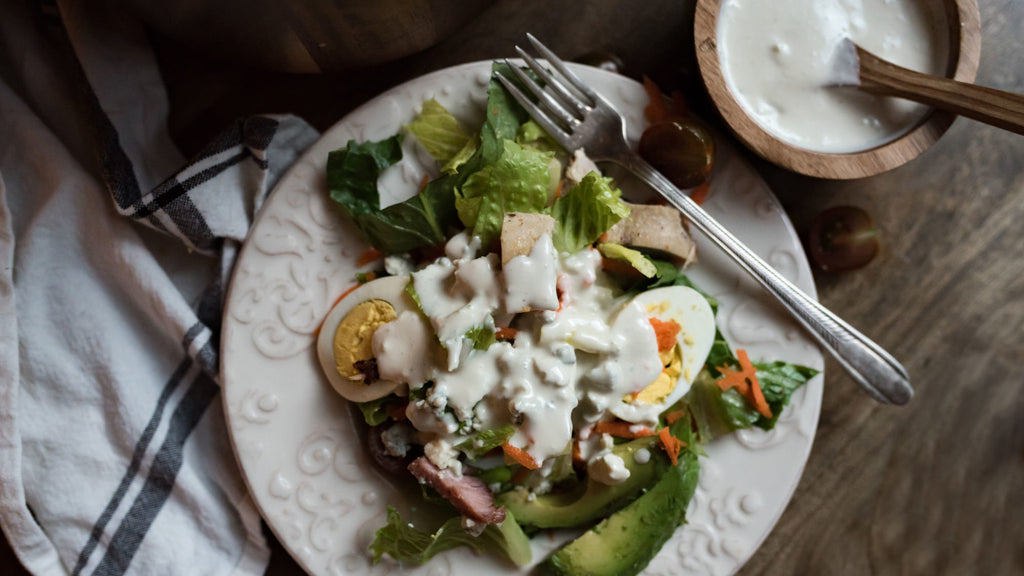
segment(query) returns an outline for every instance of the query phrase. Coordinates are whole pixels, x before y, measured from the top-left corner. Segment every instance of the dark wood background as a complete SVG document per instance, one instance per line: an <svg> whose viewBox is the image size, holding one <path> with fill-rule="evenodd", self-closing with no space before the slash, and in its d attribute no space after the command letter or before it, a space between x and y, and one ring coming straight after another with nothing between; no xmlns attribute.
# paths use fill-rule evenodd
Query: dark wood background
<svg viewBox="0 0 1024 576"><path fill-rule="evenodd" d="M779 523L740 574L1024 574L1024 138L960 118L937 145L906 166L866 180L835 182L800 177L751 158L786 208L797 229L805 232L815 214L832 205L851 204L867 209L882 229L883 251L867 268L842 275L816 274L820 300L904 361L918 394L910 405L900 408L881 406L862 394L831 359L827 364L824 402L814 447L799 487ZM218 62L153 34L172 102L171 131L183 150L190 153L235 117L262 112L294 112L322 129L384 89L428 71L457 63L506 56L529 30L569 60L607 51L622 59L627 76L650 75L665 89L683 89L694 109L718 123L699 83L691 44L692 4L673 0L564 2L499 0L443 42L419 54L369 70L305 76L271 73ZM1020 0L979 0L984 31L979 84L1024 93L1024 3ZM276 542L268 574L302 574ZM0 550L0 567L17 565L5 543Z"/></svg>

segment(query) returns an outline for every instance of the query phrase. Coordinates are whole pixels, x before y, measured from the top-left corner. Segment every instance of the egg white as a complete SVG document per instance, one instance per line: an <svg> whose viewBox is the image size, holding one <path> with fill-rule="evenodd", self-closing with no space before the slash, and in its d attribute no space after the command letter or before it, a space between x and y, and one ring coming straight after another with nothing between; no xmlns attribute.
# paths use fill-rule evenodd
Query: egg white
<svg viewBox="0 0 1024 576"><path fill-rule="evenodd" d="M683 286L673 286L649 290L638 295L631 302L639 304L650 316L666 322L672 320L682 327L676 339L682 354L682 371L672 391L661 404L653 405L628 404L623 402L611 408L612 413L625 420L633 422L649 421L651 417L669 407L687 393L703 366L714 342L716 327L714 314L706 299L696 290Z"/></svg>
<svg viewBox="0 0 1024 576"><path fill-rule="evenodd" d="M379 380L368 385L357 381L352 381L338 373L334 356L333 344L335 332L340 322L356 305L369 300L376 299L385 301L392 305L397 315L407 310L416 310L416 304L404 290L409 280L409 276L389 276L368 282L358 288L338 302L327 315L321 327L317 343L317 354L322 370L335 391L348 400L355 402L364 402L374 400L390 394L401 386L401 382Z"/></svg>

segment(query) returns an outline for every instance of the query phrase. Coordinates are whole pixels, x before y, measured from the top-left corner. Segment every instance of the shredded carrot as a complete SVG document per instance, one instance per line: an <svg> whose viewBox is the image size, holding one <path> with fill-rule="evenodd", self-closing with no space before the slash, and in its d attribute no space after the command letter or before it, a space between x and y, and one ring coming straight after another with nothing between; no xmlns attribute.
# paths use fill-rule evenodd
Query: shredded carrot
<svg viewBox="0 0 1024 576"><path fill-rule="evenodd" d="M424 174L419 187L419 191L421 192L426 188L430 181L430 177L429 174Z"/></svg>
<svg viewBox="0 0 1024 576"><path fill-rule="evenodd" d="M648 95L649 101L648 105L644 109L645 116L650 124L658 124L667 121L671 116L671 112L664 96L654 81L645 75L643 78L644 87Z"/></svg>
<svg viewBox="0 0 1024 576"><path fill-rule="evenodd" d="M751 397L754 407L760 414L766 418L772 418L772 413L770 407L765 399L761 388L756 377L751 380Z"/></svg>
<svg viewBox="0 0 1024 576"><path fill-rule="evenodd" d="M724 376L716 382L723 391L735 387L754 407L758 412L767 418L772 418L771 410L764 397L756 375L756 369L752 364L745 350L737 349L736 354L741 367L739 371L727 366L717 367L718 371Z"/></svg>
<svg viewBox="0 0 1024 576"><path fill-rule="evenodd" d="M357 266L362 267L367 265L379 259L383 256L382 252L374 248L370 248L360 255L357 261Z"/></svg>
<svg viewBox="0 0 1024 576"><path fill-rule="evenodd" d="M669 457L672 464L677 466L678 460L678 455L680 451L686 444L671 434L671 430L667 427L661 429L658 434L661 445Z"/></svg>
<svg viewBox="0 0 1024 576"><path fill-rule="evenodd" d="M652 317L648 320L654 330L657 340L659 354L671 350L676 344L676 340L678 335L681 330L679 323L674 320L663 321L656 317Z"/></svg>
<svg viewBox="0 0 1024 576"><path fill-rule="evenodd" d="M607 231L603 233L599 237L597 241L598 243L602 243L607 242L608 238L608 233Z"/></svg>
<svg viewBox="0 0 1024 576"><path fill-rule="evenodd" d="M676 90L672 91L670 98L666 98L655 82L645 75L643 81L644 87L648 95L649 102L644 111L646 119L652 125L687 117L689 114L682 91Z"/></svg>
<svg viewBox="0 0 1024 576"><path fill-rule="evenodd" d="M525 469L534 470L540 468L540 464L529 454L525 451L507 442L501 445L504 454L523 466Z"/></svg>
<svg viewBox="0 0 1024 576"><path fill-rule="evenodd" d="M671 92L669 106L673 114L678 117L685 117L689 115L688 109L682 91L678 90L674 90Z"/></svg>
<svg viewBox="0 0 1024 576"><path fill-rule="evenodd" d="M558 183L554 194L555 198L559 198L562 196L563 192L563 182L560 180Z"/></svg>
<svg viewBox="0 0 1024 576"><path fill-rule="evenodd" d="M670 426L680 419L687 416L687 410L685 408L668 413L664 416L666 421Z"/></svg>
<svg viewBox="0 0 1024 576"><path fill-rule="evenodd" d="M519 330L513 328L507 327L500 327L495 330L495 336L497 340L508 341L514 340Z"/></svg>
<svg viewBox="0 0 1024 576"><path fill-rule="evenodd" d="M603 421L596 424L594 427L594 433L607 434L621 438L634 439L653 435L656 433L649 428L636 425L621 421Z"/></svg>
<svg viewBox="0 0 1024 576"><path fill-rule="evenodd" d="M691 192L690 197L697 205L702 205L707 198L708 194L710 190L710 186L708 182L704 182L698 186Z"/></svg>

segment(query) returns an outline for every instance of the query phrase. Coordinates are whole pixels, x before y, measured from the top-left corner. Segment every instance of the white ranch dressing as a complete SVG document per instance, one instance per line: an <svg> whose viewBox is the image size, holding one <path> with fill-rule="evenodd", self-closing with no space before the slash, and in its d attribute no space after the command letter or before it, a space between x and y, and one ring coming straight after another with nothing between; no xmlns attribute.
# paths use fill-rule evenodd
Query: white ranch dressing
<svg viewBox="0 0 1024 576"><path fill-rule="evenodd" d="M596 250L557 255L549 235L542 235L528 256L515 257L499 272L493 255L475 258L478 243L461 234L446 245L446 255L412 275L412 282L433 332L416 312L404 312L394 321L379 328L374 336L374 352L380 372L410 384L412 390L429 381L435 382L425 398L411 401L406 413L412 425L426 435L427 457L436 465L456 474L460 471L452 448L478 432L514 423L516 430L510 441L541 463L571 450L574 411L582 399L600 410L584 410L582 418L592 421L607 415L605 409L656 380L662 369L655 335L643 306L616 297L611 282L600 272L601 256ZM464 333L481 325L493 327L493 317L506 306L518 311L525 305L536 311L523 317L515 342L498 342L476 351ZM629 475L622 462L605 451L593 455L596 477L610 483L622 482ZM448 352L448 362L443 361L442 345Z"/></svg>
<svg viewBox="0 0 1024 576"><path fill-rule="evenodd" d="M829 87L835 80L833 55L844 36L880 57L913 70L942 75L945 71L948 49L938 1L919 0L723 0L718 20L718 50L726 83L748 115L769 133L800 147L823 152L854 152L878 146L910 130L924 115L928 108L905 100L875 96L849 87Z"/></svg>

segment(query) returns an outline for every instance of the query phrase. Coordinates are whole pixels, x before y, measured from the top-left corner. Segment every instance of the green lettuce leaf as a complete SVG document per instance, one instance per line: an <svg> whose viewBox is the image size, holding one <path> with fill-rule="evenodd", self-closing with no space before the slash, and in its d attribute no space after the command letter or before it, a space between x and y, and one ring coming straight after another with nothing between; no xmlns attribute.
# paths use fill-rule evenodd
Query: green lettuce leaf
<svg viewBox="0 0 1024 576"><path fill-rule="evenodd" d="M390 418L386 411L387 405L397 398L393 395L389 395L377 399L365 402L357 403L367 425L372 426L376 426L384 423Z"/></svg>
<svg viewBox="0 0 1024 576"><path fill-rule="evenodd" d="M471 138L462 128L457 119L435 99L432 98L423 103L421 113L409 124L403 127L412 134L435 160L441 165L445 165L464 149Z"/></svg>
<svg viewBox="0 0 1024 576"><path fill-rule="evenodd" d="M738 429L745 429L750 427L761 417L734 388L724 392L716 385L716 380L707 369L701 371L684 398L693 416L701 442L706 443L716 438L727 435Z"/></svg>
<svg viewBox="0 0 1024 576"><path fill-rule="evenodd" d="M440 243L446 239L447 231L457 223L451 175L431 181L422 192L403 202L381 210L377 182L381 172L401 159L401 136L397 135L378 142L357 143L350 140L346 147L329 153L327 168L327 179L330 196L353 221L364 234L371 245L387 254L400 253Z"/></svg>
<svg viewBox="0 0 1024 576"><path fill-rule="evenodd" d="M475 350L487 350L490 346L496 342L495 330L491 327L481 325L473 328L466 332L464 337L471 341Z"/></svg>
<svg viewBox="0 0 1024 576"><path fill-rule="evenodd" d="M792 394L820 371L813 368L777 361L768 363L762 362L751 362L756 369L758 381L772 414L772 418L761 417L755 424L759 427L768 430L772 429L785 407L789 404Z"/></svg>
<svg viewBox="0 0 1024 576"><path fill-rule="evenodd" d="M584 177L582 181L562 196L557 199L551 210L551 215L556 221L556 230L552 239L555 248L560 252L575 253L594 242L605 232L620 220L629 215L629 209L620 198L621 192L612 186L612 179L603 177L592 171Z"/></svg>
<svg viewBox="0 0 1024 576"><path fill-rule="evenodd" d="M597 246L600 253L607 258L623 261L628 263L645 277L652 278L656 276L658 270L653 261L641 252L618 244L610 243L602 243Z"/></svg>
<svg viewBox="0 0 1024 576"><path fill-rule="evenodd" d="M455 446L455 448L463 452L472 459L478 458L505 443L515 432L515 428L509 424L497 429L480 431L474 438L468 439Z"/></svg>
<svg viewBox="0 0 1024 576"><path fill-rule="evenodd" d="M473 536L462 529L462 516L456 516L447 520L432 534L423 531L404 521L397 511L389 506L387 510L387 524L377 531L374 542L370 546L376 564L385 553L404 564L420 566L439 553L461 546L468 546L478 553L491 554L505 558L518 567L529 563L532 558L529 540L510 513L506 513L506 520L499 526L489 524L479 536Z"/></svg>
<svg viewBox="0 0 1024 576"><path fill-rule="evenodd" d="M505 212L541 212L545 207L548 196L547 191L550 180L548 165L551 154L523 147L510 140L503 140L503 151L498 160L469 176L457 194L455 204L459 218L467 228L472 230L472 234L480 237L483 246L489 246L500 234Z"/></svg>
<svg viewBox="0 0 1024 576"><path fill-rule="evenodd" d="M772 414L771 418L764 417L734 387L723 392L716 382L718 378L707 368L701 371L685 397L696 422L701 441L706 442L737 430L755 426L770 431L775 425L784 408L789 404L792 394L818 373L816 369L780 361L772 362L752 362L756 369L758 381Z"/></svg>
<svg viewBox="0 0 1024 576"><path fill-rule="evenodd" d="M529 146L544 151L556 152L556 155L568 156L568 152L538 124L534 120L529 120L520 125L515 141L524 146Z"/></svg>
<svg viewBox="0 0 1024 576"><path fill-rule="evenodd" d="M351 214L358 214L379 211L380 205L377 181L382 171L401 160L402 156L401 144L402 140L401 134L376 142L357 143L353 140L349 140L346 147L332 152L328 156L326 175L331 198L340 204Z"/></svg>
<svg viewBox="0 0 1024 576"><path fill-rule="evenodd" d="M441 172L445 174L456 174L463 165L470 161L477 152L480 145L479 135L475 133L466 143L463 147L442 166Z"/></svg>

